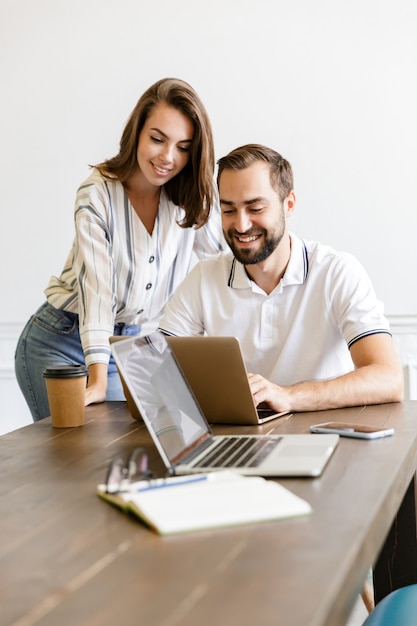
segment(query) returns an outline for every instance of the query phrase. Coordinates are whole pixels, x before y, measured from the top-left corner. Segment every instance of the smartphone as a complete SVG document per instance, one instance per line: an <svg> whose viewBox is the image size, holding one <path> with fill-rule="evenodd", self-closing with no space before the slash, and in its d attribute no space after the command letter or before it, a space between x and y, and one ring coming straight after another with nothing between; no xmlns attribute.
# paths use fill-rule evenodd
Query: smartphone
<svg viewBox="0 0 417 626"><path fill-rule="evenodd" d="M309 428L312 433L333 433L338 434L341 436L365 439L372 439L394 435L394 428L388 428L351 423L337 422L328 422L320 424L314 425Z"/></svg>

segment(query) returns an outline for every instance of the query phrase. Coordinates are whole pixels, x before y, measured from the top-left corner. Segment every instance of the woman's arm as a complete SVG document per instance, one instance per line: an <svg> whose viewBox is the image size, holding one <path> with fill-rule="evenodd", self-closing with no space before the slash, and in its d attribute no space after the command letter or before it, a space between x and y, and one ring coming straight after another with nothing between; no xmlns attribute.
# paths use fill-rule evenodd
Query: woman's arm
<svg viewBox="0 0 417 626"><path fill-rule="evenodd" d="M107 383L107 378L108 366L103 363L94 363L89 366L89 371L88 384L86 392L85 403L86 406L90 404L104 402L106 397Z"/></svg>

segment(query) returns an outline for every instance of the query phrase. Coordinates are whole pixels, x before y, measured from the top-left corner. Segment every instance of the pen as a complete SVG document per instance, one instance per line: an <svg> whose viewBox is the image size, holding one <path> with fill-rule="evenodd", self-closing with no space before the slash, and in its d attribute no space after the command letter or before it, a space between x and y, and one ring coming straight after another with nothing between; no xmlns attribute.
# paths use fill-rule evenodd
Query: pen
<svg viewBox="0 0 417 626"><path fill-rule="evenodd" d="M138 488L135 492L143 492L152 490L161 489L172 487L179 486L186 484L201 482L207 480L207 475L202 475L200 476L194 477L183 480L174 481L157 483L151 483L146 486Z"/></svg>

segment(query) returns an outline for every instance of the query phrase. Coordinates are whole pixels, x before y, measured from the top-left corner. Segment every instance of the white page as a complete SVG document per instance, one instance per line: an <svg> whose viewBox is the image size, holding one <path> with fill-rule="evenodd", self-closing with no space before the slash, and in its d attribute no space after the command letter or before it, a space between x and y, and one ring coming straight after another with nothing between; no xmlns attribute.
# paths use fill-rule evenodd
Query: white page
<svg viewBox="0 0 417 626"><path fill-rule="evenodd" d="M244 477L229 471L213 473L206 476L206 480L198 480L188 477L191 482L187 482L187 477L183 478L185 484L130 493L120 494L124 501L137 506L139 516L143 515L161 534L181 532L209 528L267 521L309 514L312 510L309 504L276 482L268 481L260 477ZM181 478L174 478L168 480L180 482Z"/></svg>

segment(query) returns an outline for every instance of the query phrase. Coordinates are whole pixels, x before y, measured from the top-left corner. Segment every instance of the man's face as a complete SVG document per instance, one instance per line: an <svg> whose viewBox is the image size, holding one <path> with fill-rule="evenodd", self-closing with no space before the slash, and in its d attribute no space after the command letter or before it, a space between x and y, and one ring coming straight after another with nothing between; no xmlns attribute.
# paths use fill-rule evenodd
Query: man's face
<svg viewBox="0 0 417 626"><path fill-rule="evenodd" d="M286 222L288 198L282 204L277 192L272 186L270 180L270 166L266 163L260 161L243 170L224 170L219 181L219 192L223 229L226 240L237 260L245 265L261 263L271 255L280 243L286 231Z"/></svg>

